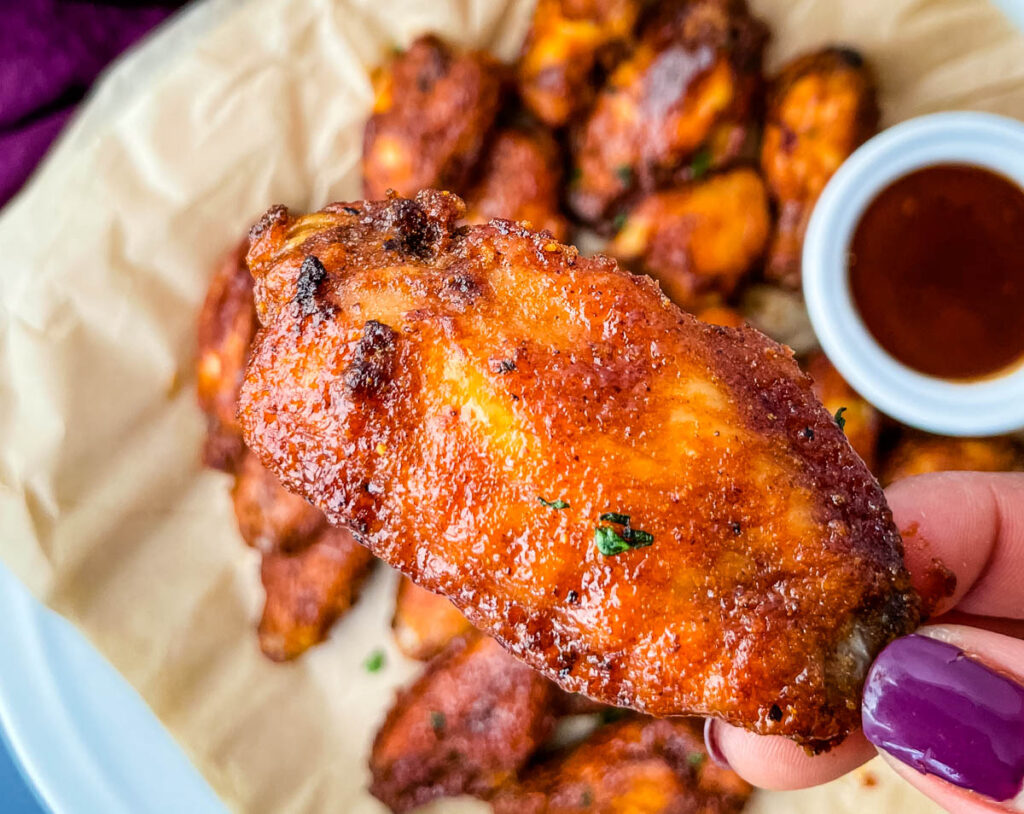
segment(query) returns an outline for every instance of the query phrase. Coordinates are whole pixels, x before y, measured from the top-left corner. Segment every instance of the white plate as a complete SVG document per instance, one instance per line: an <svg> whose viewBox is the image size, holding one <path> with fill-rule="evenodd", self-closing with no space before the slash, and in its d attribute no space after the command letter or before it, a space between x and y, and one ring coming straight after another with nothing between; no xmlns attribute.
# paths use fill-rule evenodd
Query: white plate
<svg viewBox="0 0 1024 814"><path fill-rule="evenodd" d="M139 696L70 624L35 601L8 570L0 563L0 721L12 751L42 801L55 814L223 814L227 811Z"/></svg>

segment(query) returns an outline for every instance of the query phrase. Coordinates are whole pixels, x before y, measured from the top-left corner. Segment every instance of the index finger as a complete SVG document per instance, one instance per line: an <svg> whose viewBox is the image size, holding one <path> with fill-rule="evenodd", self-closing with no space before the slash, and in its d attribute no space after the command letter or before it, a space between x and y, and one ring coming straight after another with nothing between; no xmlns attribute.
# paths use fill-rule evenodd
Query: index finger
<svg viewBox="0 0 1024 814"><path fill-rule="evenodd" d="M895 520L904 538L905 558L915 586L927 603L930 599L939 600L931 615L938 615L954 607L964 613L1024 620L1024 603L1019 588L1024 578L1024 473L978 473L950 472L918 476L894 484L885 492ZM956 585L951 598L937 595L942 579L942 565L955 575Z"/></svg>

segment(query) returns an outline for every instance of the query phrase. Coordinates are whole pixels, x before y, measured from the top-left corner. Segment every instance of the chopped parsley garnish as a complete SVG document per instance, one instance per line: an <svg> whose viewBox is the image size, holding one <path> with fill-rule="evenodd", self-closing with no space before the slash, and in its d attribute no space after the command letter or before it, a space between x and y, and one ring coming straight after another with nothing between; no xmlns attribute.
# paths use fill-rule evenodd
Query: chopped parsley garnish
<svg viewBox="0 0 1024 814"><path fill-rule="evenodd" d="M691 163L691 175L694 180L698 180L706 174L710 168L712 160L710 149L703 148L695 154Z"/></svg>
<svg viewBox="0 0 1024 814"><path fill-rule="evenodd" d="M430 711L430 722L432 729L436 732L442 731L446 725L446 717L443 712L435 711Z"/></svg>
<svg viewBox="0 0 1024 814"><path fill-rule="evenodd" d="M569 503L561 499L557 499L553 501L549 501L538 495L538 501L545 506L557 510L562 510L570 507Z"/></svg>
<svg viewBox="0 0 1024 814"><path fill-rule="evenodd" d="M580 806L584 808L590 808L593 802L593 795L591 790L588 788L583 790L581 794L580 801Z"/></svg>
<svg viewBox="0 0 1024 814"><path fill-rule="evenodd" d="M621 533L610 526L598 526L595 530L595 542L600 553L606 556L613 556L626 551L651 545L654 540L653 535L646 531L632 528L630 524L630 516L620 513L608 512L599 516L601 521L613 523L624 526Z"/></svg>
<svg viewBox="0 0 1024 814"><path fill-rule="evenodd" d="M617 167L615 171L617 177L624 186L631 186L633 179L633 170L630 164L622 164Z"/></svg>
<svg viewBox="0 0 1024 814"><path fill-rule="evenodd" d="M385 654L383 650L377 649L368 656L364 662L363 666L366 671L372 673L378 672L384 665L385 661Z"/></svg>
<svg viewBox="0 0 1024 814"><path fill-rule="evenodd" d="M845 431L846 420L843 415L847 411L847 407L844 406L839 408L835 414L834 418L837 424L841 430Z"/></svg>
<svg viewBox="0 0 1024 814"><path fill-rule="evenodd" d="M568 180L569 186L577 186L582 178L582 171L579 166L573 166L570 170Z"/></svg>
<svg viewBox="0 0 1024 814"><path fill-rule="evenodd" d="M688 765L696 769L700 767L707 759L707 755L701 752L693 752L688 754L687 759Z"/></svg>
<svg viewBox="0 0 1024 814"><path fill-rule="evenodd" d="M616 214L612 221L613 229L617 232L623 228L627 222L628 218L627 213L621 212Z"/></svg>

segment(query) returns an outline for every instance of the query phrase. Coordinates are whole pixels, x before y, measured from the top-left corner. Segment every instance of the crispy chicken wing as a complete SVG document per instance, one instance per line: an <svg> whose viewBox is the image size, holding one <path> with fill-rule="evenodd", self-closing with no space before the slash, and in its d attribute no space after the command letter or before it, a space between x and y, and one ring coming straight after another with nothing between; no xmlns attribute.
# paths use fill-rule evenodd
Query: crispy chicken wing
<svg viewBox="0 0 1024 814"><path fill-rule="evenodd" d="M657 279L668 296L681 307L693 310L717 304L732 295L764 251L771 226L771 217L764 183L756 172L748 168L739 168L716 175L695 184L654 193L642 199L633 209L608 248L609 253L636 266Z"/></svg>
<svg viewBox="0 0 1024 814"><path fill-rule="evenodd" d="M814 391L827 410L834 415L838 414L845 433L851 445L872 472L876 471L878 460L878 448L882 422L880 414L876 408L854 391L822 352L813 353L806 361L805 369L812 378Z"/></svg>
<svg viewBox="0 0 1024 814"><path fill-rule="evenodd" d="M779 217L766 268L768 279L796 288L800 282L800 263L804 234L814 206L825 185L841 164L877 128L878 114L873 75L859 53L846 48L831 47L798 58L784 67L775 81L770 95L761 151L761 163L767 182L778 205Z"/></svg>
<svg viewBox="0 0 1024 814"><path fill-rule="evenodd" d="M643 719L631 718L599 729L585 741L563 755L529 770L521 781L503 789L491 800L495 814L677 814L738 814L752 792L751 787L732 771L718 767L708 759L699 725L690 719Z"/></svg>
<svg viewBox="0 0 1024 814"><path fill-rule="evenodd" d="M327 525L325 515L303 498L286 490L277 476L263 466L256 455L246 449L231 492L239 530L246 543L265 553L275 551L291 552L306 547Z"/></svg>
<svg viewBox="0 0 1024 814"><path fill-rule="evenodd" d="M274 551L263 554L261 575L266 597L263 614L258 629L260 646L265 655L276 661L291 660L324 639L335 621L353 605L374 560L373 555L356 541L347 529L325 527L300 551L293 553Z"/></svg>
<svg viewBox="0 0 1024 814"><path fill-rule="evenodd" d="M396 597L396 604L392 622L392 631L398 647L402 653L413 659L426 660L434 657L453 639L473 629L463 614L445 597L422 588L403 576L399 582Z"/></svg>
<svg viewBox="0 0 1024 814"><path fill-rule="evenodd" d="M209 419L203 459L208 466L234 473L232 497L240 535L263 554L262 579L266 595L263 617L259 629L261 649L274 660L290 659L324 638L332 622L351 605L374 559L368 551L353 540L349 532L329 527L323 513L299 496L285 489L276 475L266 469L245 444L235 412L252 340L258 326L251 275L245 262L246 240L227 257L213 276L198 322L198 391L200 404Z"/></svg>
<svg viewBox="0 0 1024 814"><path fill-rule="evenodd" d="M502 74L500 66L485 52L461 50L446 44L435 36L423 36L380 70L375 78L375 104L364 134L363 161L364 195L373 198L383 197L389 189L409 196L426 187L438 187L463 191L470 171L481 152L500 105Z"/></svg>
<svg viewBox="0 0 1024 814"><path fill-rule="evenodd" d="M198 332L197 393L200 406L207 416L207 434L203 450L203 460L206 466L228 472L234 471L246 452L241 429L236 417L237 405L251 343L258 325L253 299L253 283L245 261L248 242L244 240L224 258L212 279L199 315Z"/></svg>
<svg viewBox="0 0 1024 814"><path fill-rule="evenodd" d="M371 781L370 792L396 812L411 810L435 798L465 794L484 796L509 781L550 733L554 722L552 711L554 685L507 654L496 642L475 632L456 639L428 666L426 673L409 688L399 693L375 739L370 758Z"/></svg>
<svg viewBox="0 0 1024 814"><path fill-rule="evenodd" d="M740 0L695 0L689 3L667 4L646 27L633 53L614 70L572 143L576 170L569 192L569 203L582 220L599 224L608 218L614 206L632 189L651 191L662 177L668 177L689 161L718 126L733 121L751 106L750 95L758 84L750 79L759 76L766 28L748 15Z"/></svg>
<svg viewBox="0 0 1024 814"><path fill-rule="evenodd" d="M574 115L586 109L592 99L596 69L606 66L624 50L633 30L642 4L641 0L539 0L516 69L519 90L525 104L540 120L553 127L565 126Z"/></svg>
<svg viewBox="0 0 1024 814"><path fill-rule="evenodd" d="M411 200L336 205L299 219L277 207L255 228L249 258L265 322L244 384L241 411L246 440L288 487L320 506L331 522L349 526L377 554L428 589L446 594L471 622L568 690L657 714L710 713L765 734L786 734L815 749L837 742L857 724L860 686L870 660L888 640L915 627L918 603L903 566L901 542L879 488L786 350L752 329L714 328L678 311L650 280L623 272L607 257L590 258L507 220L458 229L462 203L452 194L428 191Z"/></svg>
<svg viewBox="0 0 1024 814"><path fill-rule="evenodd" d="M549 132L537 126L521 126L502 129L495 137L479 169L480 177L466 197L468 223L484 223L495 217L529 222L531 228L548 230L557 240L564 240L568 233L568 223L559 210L562 161L558 145Z"/></svg>
<svg viewBox="0 0 1024 814"><path fill-rule="evenodd" d="M884 485L911 476L935 472L954 471L981 471L988 472L1015 471L1024 469L1024 456L1019 445L1010 437L972 438L958 438L938 436L907 430L888 455L883 465L880 479Z"/></svg>

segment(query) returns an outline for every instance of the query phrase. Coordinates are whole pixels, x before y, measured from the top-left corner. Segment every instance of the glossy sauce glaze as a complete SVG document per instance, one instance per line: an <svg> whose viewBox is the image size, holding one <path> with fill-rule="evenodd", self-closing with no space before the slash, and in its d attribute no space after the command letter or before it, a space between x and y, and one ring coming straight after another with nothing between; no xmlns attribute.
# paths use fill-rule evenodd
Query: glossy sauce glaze
<svg viewBox="0 0 1024 814"><path fill-rule="evenodd" d="M868 329L883 348L898 360L922 373L946 379L975 379L997 374L1024 357L1024 191L1013 182L988 170L966 165L942 164L915 171L889 185L869 204L857 227L850 246L849 269L852 297Z"/></svg>

